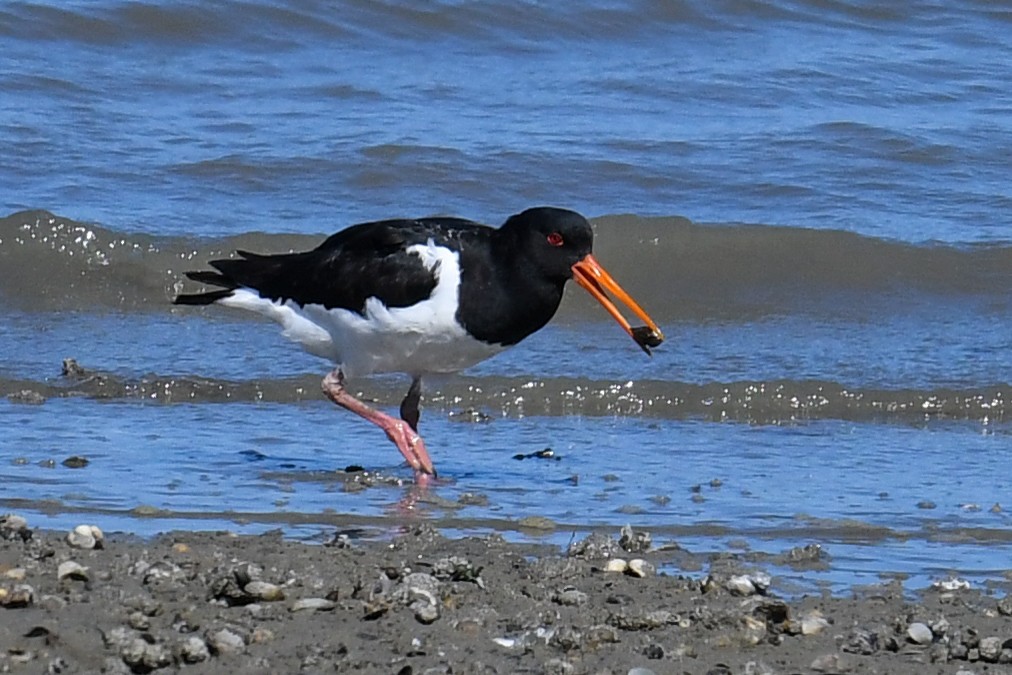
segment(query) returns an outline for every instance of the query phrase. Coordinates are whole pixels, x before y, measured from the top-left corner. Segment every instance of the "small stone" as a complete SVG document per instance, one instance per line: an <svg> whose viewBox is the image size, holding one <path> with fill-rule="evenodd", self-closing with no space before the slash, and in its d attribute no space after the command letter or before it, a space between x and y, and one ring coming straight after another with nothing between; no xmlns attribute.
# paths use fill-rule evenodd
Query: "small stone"
<svg viewBox="0 0 1012 675"><path fill-rule="evenodd" d="M836 674L850 672L852 669L852 665L839 654L835 653L830 653L818 657L811 662L810 669L819 672Z"/></svg>
<svg viewBox="0 0 1012 675"><path fill-rule="evenodd" d="M19 584L10 588L0 586L0 606L9 609L26 607L30 605L34 602L34 589L30 586L26 584Z"/></svg>
<svg viewBox="0 0 1012 675"><path fill-rule="evenodd" d="M575 665L565 659L557 658L553 658L544 663L543 672L547 675L568 675L575 672Z"/></svg>
<svg viewBox="0 0 1012 675"><path fill-rule="evenodd" d="M841 648L844 652L866 655L871 655L879 650L879 638L876 632L871 631L859 628L855 628L848 636L845 642Z"/></svg>
<svg viewBox="0 0 1012 675"><path fill-rule="evenodd" d="M588 560L605 559L611 558L619 549L617 542L609 536L602 533L594 532L583 539L572 543L568 548L567 553L567 557L580 557Z"/></svg>
<svg viewBox="0 0 1012 675"><path fill-rule="evenodd" d="M323 598L304 598L296 601L292 606L290 612L296 612L308 610L317 611L330 611L336 608L336 603L330 600Z"/></svg>
<svg viewBox="0 0 1012 675"><path fill-rule="evenodd" d="M28 530L27 520L23 517L16 514L12 514L8 513L0 517L0 538L11 539L22 536L22 533Z"/></svg>
<svg viewBox="0 0 1012 675"><path fill-rule="evenodd" d="M1007 595L997 603L997 609L999 613L1005 616L1012 616L1012 595Z"/></svg>
<svg viewBox="0 0 1012 675"><path fill-rule="evenodd" d="M244 562L233 567L230 571L236 582L240 587L244 587L249 584L255 581L259 581L263 573L263 568L256 564L248 562Z"/></svg>
<svg viewBox="0 0 1012 675"><path fill-rule="evenodd" d="M140 611L133 611L128 618L128 624L133 628L140 631L144 631L150 629L150 618Z"/></svg>
<svg viewBox="0 0 1012 675"><path fill-rule="evenodd" d="M589 598L587 594L572 587L567 587L553 594L552 600L560 605L573 606L579 606L585 604Z"/></svg>
<svg viewBox="0 0 1012 675"><path fill-rule="evenodd" d="M143 669L145 672L167 667L173 663L172 655L165 645L158 643L153 644L148 644L144 652L142 663Z"/></svg>
<svg viewBox="0 0 1012 675"><path fill-rule="evenodd" d="M556 529L556 523L547 517L539 516L528 516L522 518L517 521L517 526L522 529L532 530L547 531Z"/></svg>
<svg viewBox="0 0 1012 675"><path fill-rule="evenodd" d="M970 583L965 580L957 578L950 578L948 579L936 581L932 583L932 589L945 592L953 592L961 590L968 590L970 587Z"/></svg>
<svg viewBox="0 0 1012 675"><path fill-rule="evenodd" d="M243 589L245 593L252 597L265 601L279 601L285 598L283 589L279 586L272 583L261 581L251 581L245 585Z"/></svg>
<svg viewBox="0 0 1012 675"><path fill-rule="evenodd" d="M250 644L260 644L268 642L275 638L275 633L269 629L261 626L258 626L253 629L250 639Z"/></svg>
<svg viewBox="0 0 1012 675"><path fill-rule="evenodd" d="M628 567L628 563L624 559L618 558L612 558L607 561L604 568L606 572L619 573L625 573Z"/></svg>
<svg viewBox="0 0 1012 675"><path fill-rule="evenodd" d="M61 375L65 377L85 377L89 372L84 368L73 358L64 358L62 364Z"/></svg>
<svg viewBox="0 0 1012 675"><path fill-rule="evenodd" d="M148 645L149 644L142 639L138 637L126 641L120 648L120 655L124 662L131 666L133 670L143 666L144 660Z"/></svg>
<svg viewBox="0 0 1012 675"><path fill-rule="evenodd" d="M219 654L226 654L239 653L245 649L245 643L242 637L228 629L223 628L216 631L211 631L206 637L207 642L213 652Z"/></svg>
<svg viewBox="0 0 1012 675"><path fill-rule="evenodd" d="M183 662L193 664L207 661L210 657L210 651L206 642L201 638L194 636L190 636L181 643L179 650L180 656Z"/></svg>
<svg viewBox="0 0 1012 675"><path fill-rule="evenodd" d="M625 573L630 576L641 578L653 575L656 571L654 565L642 559L634 559L629 561Z"/></svg>
<svg viewBox="0 0 1012 675"><path fill-rule="evenodd" d="M907 629L907 637L912 643L923 645L930 644L933 639L933 634L930 628L925 624L920 622L916 622L909 625Z"/></svg>
<svg viewBox="0 0 1012 675"><path fill-rule="evenodd" d="M645 531L635 531L630 525L626 525L620 529L619 546L628 553L637 553L646 551L650 549L652 542L651 535Z"/></svg>
<svg viewBox="0 0 1012 675"><path fill-rule="evenodd" d="M45 403L46 399L44 395L37 391L29 389L24 389L19 391L8 394L7 399L13 403L33 405L40 405Z"/></svg>
<svg viewBox="0 0 1012 675"><path fill-rule="evenodd" d="M99 549L103 548L104 538L104 534L97 526L91 525L77 525L67 536L67 542L71 547L80 549L89 550L97 548Z"/></svg>
<svg viewBox="0 0 1012 675"><path fill-rule="evenodd" d="M925 510L929 510L937 508L937 506L935 502L928 500L923 500L917 503L917 508Z"/></svg>
<svg viewBox="0 0 1012 675"><path fill-rule="evenodd" d="M785 557L788 563L793 564L812 563L821 560L824 556L824 551L820 544L806 544L808 545L794 547L787 551Z"/></svg>
<svg viewBox="0 0 1012 675"><path fill-rule="evenodd" d="M807 636L819 634L831 624L816 610L804 616L801 620L801 634Z"/></svg>
<svg viewBox="0 0 1012 675"><path fill-rule="evenodd" d="M742 619L743 630L742 639L745 644L752 646L757 645L765 636L767 631L765 622L750 616L744 616Z"/></svg>
<svg viewBox="0 0 1012 675"><path fill-rule="evenodd" d="M89 581L89 569L74 561L66 561L59 565L57 571L57 576L59 580L69 579L79 581Z"/></svg>
<svg viewBox="0 0 1012 675"><path fill-rule="evenodd" d="M27 576L27 572L25 568L21 567L15 567L4 571L3 576L6 579L14 581L24 581Z"/></svg>
<svg viewBox="0 0 1012 675"><path fill-rule="evenodd" d="M602 644L611 644L618 643L620 640L617 630L613 627L607 625L600 624L592 626L586 631L585 636L586 644L593 649Z"/></svg>
<svg viewBox="0 0 1012 675"><path fill-rule="evenodd" d="M772 577L768 573L759 571L751 574L748 576L754 586L760 594L765 594L769 589L772 584Z"/></svg>
<svg viewBox="0 0 1012 675"><path fill-rule="evenodd" d="M753 595L757 593L756 587L751 579L748 575L736 575L729 578L725 583L725 588L734 595L745 596Z"/></svg>
<svg viewBox="0 0 1012 675"><path fill-rule="evenodd" d="M68 468L75 469L79 469L88 466L89 460L83 456L71 456L63 460L62 465Z"/></svg>
<svg viewBox="0 0 1012 675"><path fill-rule="evenodd" d="M642 653L647 659L654 660L659 660L664 658L665 653L663 647L655 643L652 643L645 646Z"/></svg>
<svg viewBox="0 0 1012 675"><path fill-rule="evenodd" d="M981 639L978 647L981 660L992 663L997 662L1002 651L1002 639L998 637L987 637Z"/></svg>
<svg viewBox="0 0 1012 675"><path fill-rule="evenodd" d="M438 606L427 601L419 599L410 604L410 608L414 613L416 620L424 624L430 624L438 619L440 615Z"/></svg>

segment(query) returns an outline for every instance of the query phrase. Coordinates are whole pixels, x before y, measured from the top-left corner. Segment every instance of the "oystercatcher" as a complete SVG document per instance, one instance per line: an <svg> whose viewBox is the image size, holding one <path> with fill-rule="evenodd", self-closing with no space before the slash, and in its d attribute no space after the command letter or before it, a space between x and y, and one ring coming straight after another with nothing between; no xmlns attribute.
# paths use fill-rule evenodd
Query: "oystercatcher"
<svg viewBox="0 0 1012 675"><path fill-rule="evenodd" d="M456 372L473 365L517 343L549 322L560 305L566 280L573 279L599 301L647 354L665 339L655 323L597 262L592 254L593 232L587 220L575 211L540 206L512 216L498 229L463 219L444 217L388 220L357 224L332 235L312 251L269 255L238 251L238 257L210 262L215 271L188 272L186 277L218 288L175 297L175 305L220 305L256 311L280 323L285 337L338 366L323 379L323 392L335 403L382 427L420 479L436 472L418 430L422 376L427 374ZM345 390L345 377L402 371L413 379L400 408L400 420L368 406ZM647 324L633 328L606 294L607 290Z"/></svg>

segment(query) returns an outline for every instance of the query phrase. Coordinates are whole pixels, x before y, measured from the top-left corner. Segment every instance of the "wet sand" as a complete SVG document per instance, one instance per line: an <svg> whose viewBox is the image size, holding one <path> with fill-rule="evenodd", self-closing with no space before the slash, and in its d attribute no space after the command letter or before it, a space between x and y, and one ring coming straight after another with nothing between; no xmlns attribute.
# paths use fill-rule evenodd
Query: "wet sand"
<svg viewBox="0 0 1012 675"><path fill-rule="evenodd" d="M498 537L448 539L427 524L410 525L389 541L363 541L341 534L322 546L284 540L279 532L243 537L225 532L174 532L146 541L126 535L103 535L93 549L87 526L74 535L35 529L21 517L9 515L0 520L0 670L7 672L231 672L498 673L865 673L1012 673L1012 601L964 588L933 588L911 598L898 582L856 590L847 597L777 598L764 570L734 554L698 557L674 545L652 546L649 533L627 530L574 542L567 551L543 545L508 543ZM817 550L789 552L801 565L818 563ZM683 577L656 573L673 567L699 570Z"/></svg>

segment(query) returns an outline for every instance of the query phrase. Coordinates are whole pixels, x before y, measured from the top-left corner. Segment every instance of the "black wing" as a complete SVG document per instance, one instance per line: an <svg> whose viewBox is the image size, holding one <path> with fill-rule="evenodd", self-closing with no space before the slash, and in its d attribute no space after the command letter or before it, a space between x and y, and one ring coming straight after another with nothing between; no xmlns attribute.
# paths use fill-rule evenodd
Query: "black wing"
<svg viewBox="0 0 1012 675"><path fill-rule="evenodd" d="M174 300L178 304L209 304L230 294L234 288L245 287L254 289L263 297L278 301L292 300L300 305L319 304L327 308L343 308L363 314L367 298L376 297L388 307L410 306L429 297L436 284L434 270L427 269L418 256L407 252L408 247L431 240L440 245L457 240L461 231L484 227L460 219L434 218L419 220L390 220L355 225L332 235L315 249L306 252L272 255L261 255L239 250L239 258L212 261L211 265L219 272L192 272L187 275L191 279L225 288L198 294L181 295Z"/></svg>

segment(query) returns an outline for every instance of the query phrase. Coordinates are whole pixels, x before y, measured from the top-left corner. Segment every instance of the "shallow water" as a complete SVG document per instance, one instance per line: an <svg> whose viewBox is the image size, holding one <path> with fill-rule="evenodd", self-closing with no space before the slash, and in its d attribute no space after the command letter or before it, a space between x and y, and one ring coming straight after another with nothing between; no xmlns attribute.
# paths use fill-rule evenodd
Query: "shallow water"
<svg viewBox="0 0 1012 675"><path fill-rule="evenodd" d="M1012 144L1009 14L986 4L917 2L894 8L819 2L513 4L491 1L435 4L232 1L209 6L104 0L92 3L22 2L0 8L0 125L7 141L0 166L0 504L58 528L89 520L109 528L149 533L172 527L272 529L311 539L353 526L379 537L408 518L431 518L454 532L497 531L564 544L576 533L632 523L698 551L740 548L771 552L814 541L831 554L830 570L797 574L797 581L841 587L899 572L920 586L951 571L983 583L1003 577L1009 556L1001 466L1012 445L1012 232L1007 164ZM273 326L233 311L172 307L184 273L234 250L282 251L312 247L333 230L367 219L449 213L497 224L509 214L541 202L576 208L594 220L597 257L661 324L669 340L648 359L580 290L570 291L555 322L522 344L458 377L428 381L422 430L444 479L422 498L409 486L385 485L354 491L339 470L355 463L392 478L411 479L382 434L332 408L317 391L328 365L292 349ZM352 384L384 405L397 406L407 382L386 378ZM548 533L519 526L525 516L543 516L557 523ZM511 458L549 446L559 461ZM89 371L79 378L60 375L67 356ZM60 464L72 454L90 460L82 470Z"/></svg>

